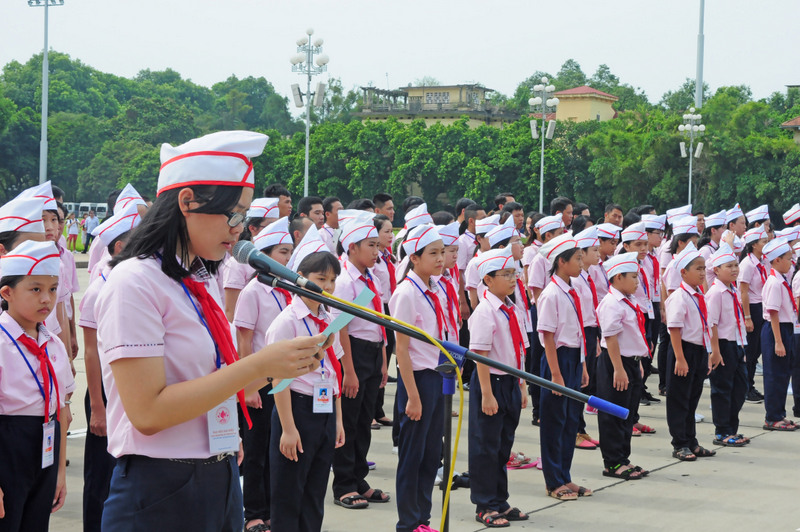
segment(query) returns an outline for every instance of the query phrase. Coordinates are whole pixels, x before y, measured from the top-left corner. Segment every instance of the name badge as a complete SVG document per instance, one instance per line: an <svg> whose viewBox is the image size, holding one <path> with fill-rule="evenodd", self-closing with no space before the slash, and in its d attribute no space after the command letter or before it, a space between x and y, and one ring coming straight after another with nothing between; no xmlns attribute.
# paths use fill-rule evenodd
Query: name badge
<svg viewBox="0 0 800 532"><path fill-rule="evenodd" d="M229 452L237 452L239 448L239 436L238 415L236 401L235 397L231 397L219 405L207 412L209 449L211 455Z"/></svg>
<svg viewBox="0 0 800 532"><path fill-rule="evenodd" d="M661 299L660 290L654 290L654 294L652 300L653 302L657 303L661 302Z"/></svg>
<svg viewBox="0 0 800 532"><path fill-rule="evenodd" d="M42 470L54 464L55 434L55 421L50 421L43 424L42 456Z"/></svg>
<svg viewBox="0 0 800 532"><path fill-rule="evenodd" d="M796 323L795 325L794 323L794 334L796 335L800 334L800 323Z"/></svg>
<svg viewBox="0 0 800 532"><path fill-rule="evenodd" d="M655 316L654 311L652 305L648 310L647 315L648 313L648 318L652 320L653 319L655 319Z"/></svg>
<svg viewBox="0 0 800 532"><path fill-rule="evenodd" d="M332 382L329 379L323 378L314 384L313 395L313 400L312 413L333 413L334 389Z"/></svg>

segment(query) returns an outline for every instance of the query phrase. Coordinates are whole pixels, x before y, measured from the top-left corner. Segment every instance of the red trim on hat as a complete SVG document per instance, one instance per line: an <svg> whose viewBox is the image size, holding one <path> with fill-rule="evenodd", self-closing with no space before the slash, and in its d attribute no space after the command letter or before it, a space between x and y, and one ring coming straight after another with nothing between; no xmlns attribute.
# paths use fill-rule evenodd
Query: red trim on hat
<svg viewBox="0 0 800 532"><path fill-rule="evenodd" d="M22 217L16 216L8 216L0 218L0 221L4 220L13 219L22 220L26 222L11 230L14 231L20 231L20 229L26 225L27 225L43 221L40 219L34 220L30 220Z"/></svg>
<svg viewBox="0 0 800 532"><path fill-rule="evenodd" d="M550 251L546 256L547 259L550 259L551 256L555 250L562 246L562 245L572 243L576 245L571 248L572 249L577 246L577 241L573 239L568 239L564 241L553 247ZM561 252L557 254L559 255L564 252Z"/></svg>
<svg viewBox="0 0 800 532"><path fill-rule="evenodd" d="M254 183L248 183L244 182L240 183L235 183L228 181L188 181L165 186L157 192L157 197L163 192L173 189L194 186L237 186L245 188L255 188Z"/></svg>
<svg viewBox="0 0 800 532"><path fill-rule="evenodd" d="M499 259L504 258L502 255L500 256L495 256L488 258L484 260L478 264L477 269L481 269L480 268L484 263ZM506 268L509 261L514 259L513 258L513 254L512 256L506 257L501 268L496 268L498 269L494 271L505 269Z"/></svg>
<svg viewBox="0 0 800 532"><path fill-rule="evenodd" d="M278 206L276 204L275 206L267 208L268 207L260 206L252 206L247 210L260 210L258 209L264 210L264 215L260 217L263 218L269 218L269 213L273 210L277 210Z"/></svg>
<svg viewBox="0 0 800 532"><path fill-rule="evenodd" d="M405 244L416 240L416 242L414 246L414 254L418 251L417 247L419 243L419 240L428 232L434 228L430 227L417 237L408 239L405 241L403 245L405 246Z"/></svg>
<svg viewBox="0 0 800 532"><path fill-rule="evenodd" d="M39 259L28 255L11 255L7 255L3 256L3 259L18 258L24 258L29 259L35 261L26 275L30 275L34 268L41 262L48 259L55 258L60 258L60 254L53 254L47 255Z"/></svg>
<svg viewBox="0 0 800 532"><path fill-rule="evenodd" d="M624 265L631 264L635 264L638 270L639 265L638 260L636 261L627 261L621 262L610 267L605 273L609 276L613 276L612 271L617 268Z"/></svg>
<svg viewBox="0 0 800 532"><path fill-rule="evenodd" d="M168 165L172 163L189 157L202 156L227 157L234 157L240 159L247 164L247 169L239 185L251 188L255 188L253 184L246 183L248 176L253 172L253 163L249 158L239 153L234 152L212 151L199 151L176 156L168 160L161 165L160 170L162 170ZM214 185L231 186L237 184L227 181L225 182L185 182L167 186L161 189L157 193L157 197L161 192L174 188L195 185Z"/></svg>
<svg viewBox="0 0 800 532"><path fill-rule="evenodd" d="M253 242L256 243L261 239L265 239L269 236L276 235L282 235L278 242L272 245L279 245L285 243L284 239L292 236L288 232L280 231L276 231L274 232L270 232L263 235L259 235L254 238Z"/></svg>
<svg viewBox="0 0 800 532"><path fill-rule="evenodd" d="M366 236L358 242L367 238L370 238L370 234L372 230L375 230L377 238L377 228L373 225L364 225L357 227L339 239L343 242L348 237L355 232L365 228L365 227L369 227L371 230L367 232L367 236Z"/></svg>
<svg viewBox="0 0 800 532"><path fill-rule="evenodd" d="M136 221L135 218L139 216L138 211L137 213L131 214L121 218L99 232L97 236L101 235L105 232L128 218L135 217L131 222L131 229L133 229Z"/></svg>

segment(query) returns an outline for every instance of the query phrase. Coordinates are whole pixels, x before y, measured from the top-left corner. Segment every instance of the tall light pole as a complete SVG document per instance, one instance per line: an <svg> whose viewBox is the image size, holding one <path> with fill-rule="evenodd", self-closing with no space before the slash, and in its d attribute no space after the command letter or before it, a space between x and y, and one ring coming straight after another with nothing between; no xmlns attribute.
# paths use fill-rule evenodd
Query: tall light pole
<svg viewBox="0 0 800 532"><path fill-rule="evenodd" d="M44 44L42 64L42 98L41 121L40 157L39 180L40 185L47 181L47 163L48 149L47 134L48 112L49 74L49 63L48 58L49 54L48 37L48 12L50 6L62 6L65 0L28 0L29 7L44 7Z"/></svg>
<svg viewBox="0 0 800 532"><path fill-rule="evenodd" d="M703 148L703 142L698 142L696 151L694 145L695 139L703 135L705 131L705 125L701 124L702 115L695 114L695 107L689 109L689 113L683 115L684 124L679 125L678 129L681 134L688 137L690 141L690 146L687 154L685 142L680 142L681 156L684 158L688 156L689 160L689 174L688 203L692 204L692 177L693 159L699 157Z"/></svg>
<svg viewBox="0 0 800 532"><path fill-rule="evenodd" d="M312 42L311 38L314 32L312 28L308 28L306 32L307 36L302 37L296 41L298 54L291 57L292 71L307 76L306 107L305 161L304 168L304 196L308 196L309 166L310 109L312 104L310 98L314 96L313 105L318 106L322 105L325 87L325 83L319 83L315 93L311 93L311 84L312 76L327 71L328 56L322 53L323 39L318 38ZM297 107L303 107L302 95L297 84L292 84L292 90L294 99ZM314 63L314 55L318 56Z"/></svg>
<svg viewBox="0 0 800 532"><path fill-rule="evenodd" d="M552 139L554 133L556 120L550 120L548 124L546 118L548 108L555 109L559 103L559 99L554 97L550 97L555 90L554 85L548 85L549 79L546 77L541 77L541 83L533 86L533 93L537 96L531 97L528 102L532 112L538 106L541 113L541 135L538 130L538 124L535 119L531 121L531 131L533 139L541 138L540 171L540 177L539 212L544 213L543 193L544 183L544 144L545 138Z"/></svg>
<svg viewBox="0 0 800 532"><path fill-rule="evenodd" d="M700 0L699 29L697 40L697 60L696 81L695 108L701 108L703 103L703 70L704 48L704 6L705 0Z"/></svg>

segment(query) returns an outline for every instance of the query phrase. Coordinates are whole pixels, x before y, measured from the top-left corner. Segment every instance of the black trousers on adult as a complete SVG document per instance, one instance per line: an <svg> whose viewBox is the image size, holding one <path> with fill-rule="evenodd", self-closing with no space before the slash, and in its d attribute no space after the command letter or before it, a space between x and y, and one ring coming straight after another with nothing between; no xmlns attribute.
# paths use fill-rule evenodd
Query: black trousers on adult
<svg viewBox="0 0 800 532"><path fill-rule="evenodd" d="M707 374L708 366L708 354L704 346L682 341L683 353L688 365L688 374L682 378L674 374L676 359L671 342L668 348L667 361L667 390L666 413L669 430L672 437L673 448L678 449L686 447L692 449L697 448L695 413L703 390L703 382Z"/></svg>
<svg viewBox="0 0 800 532"><path fill-rule="evenodd" d="M239 483L239 472L236 455L194 460L183 460L159 459L136 455L126 455L117 459L112 478L110 492L104 508L102 532L143 532L175 530L190 530L194 532L239 532L243 529L242 494Z"/></svg>
<svg viewBox="0 0 800 532"><path fill-rule="evenodd" d="M402 378L398 379L397 403L401 413L400 422L400 432L395 497L398 515L397 532L412 532L422 525L430 524L432 505L432 495L436 473L441 464L444 423L444 405L441 374L433 370L420 370L414 372L414 379L420 398L422 409L422 417L417 421L411 421L405 413L408 398L408 394Z"/></svg>
<svg viewBox="0 0 800 532"><path fill-rule="evenodd" d="M386 329L386 346L387 372L389 369L392 355L394 351L395 343L395 332L389 329ZM377 396L374 419L380 419L387 417L384 410L385 388L380 388ZM384 313L389 315L389 311L388 304L384 304Z"/></svg>
<svg viewBox="0 0 800 532"><path fill-rule="evenodd" d="M598 362L597 349L599 339L600 331L598 327L584 327L584 332L586 340L587 350L585 358L586 367L589 378L589 383L587 387L580 388L582 392L588 395L594 395L596 391L596 374ZM586 433L586 427L584 415L584 409L582 408L580 414L578 433Z"/></svg>
<svg viewBox="0 0 800 532"><path fill-rule="evenodd" d="M613 382L614 368L607 350L603 349L598 360L597 373L597 396L633 411L638 408L642 390L642 378L640 368L640 361L645 357L621 357L622 365L629 382L625 390L620 391L614 388ZM600 411L598 415L599 438L604 467L611 468L621 464L627 466L630 462L632 429L634 424L633 416L622 419Z"/></svg>
<svg viewBox="0 0 800 532"><path fill-rule="evenodd" d="M43 416L14 416L0 415L0 487L3 491L3 502L6 516L0 520L0 532L46 532L49 528L49 522L53 500L56 488L60 448L60 427L58 422L55 423L54 464L42 470Z"/></svg>
<svg viewBox="0 0 800 532"><path fill-rule="evenodd" d="M98 436L87 430L86 434L84 452L84 466L83 475L84 479L83 494L83 532L101 532L103 507L109 492L111 479L116 459L107 452L108 444L107 437ZM84 401L86 420L91 420L90 396L87 390ZM102 396L105 405L106 401L104 392Z"/></svg>
<svg viewBox="0 0 800 532"><path fill-rule="evenodd" d="M259 390L262 404L262 408L247 408L253 425L249 430L245 427L242 431L242 441L244 452L244 457L242 465L243 475L243 498L245 522L260 519L266 522L270 517L270 480L271 476L270 457L270 445L272 418L274 407L274 396L269 393L272 389L272 385L267 385Z"/></svg>
<svg viewBox="0 0 800 532"><path fill-rule="evenodd" d="M739 426L739 414L744 403L748 388L747 373L744 349L735 342L726 340L720 338L719 343L723 364L718 365L710 374L712 418L715 426L715 434L719 436L729 436L738 434Z"/></svg>
<svg viewBox="0 0 800 532"><path fill-rule="evenodd" d="M463 319L462 326L459 332L459 343L462 347L469 348L470 334L468 326L468 319ZM475 362L468 359L464 361L462 368L462 376L463 382L470 382L472 374L475 368ZM471 313L473 310L469 297L468 291L465 293L466 303Z"/></svg>
<svg viewBox="0 0 800 532"><path fill-rule="evenodd" d="M789 383L792 372L794 344L796 340L791 323L780 323L781 340L787 353L782 357L777 356L775 352L775 339L770 321L764 321L761 335L764 390L765 419L769 422L775 422L783 420L786 416L785 404Z"/></svg>
<svg viewBox="0 0 800 532"><path fill-rule="evenodd" d="M535 375L541 376L541 368L542 358L544 354L544 348L541 343L537 332L538 316L536 304L532 304L530 308L532 326L533 330L530 341L530 346L525 366L526 371ZM536 419L540 418L540 402L541 388L535 384L529 383L528 388L532 411L532 417Z"/></svg>
<svg viewBox="0 0 800 532"><path fill-rule="evenodd" d="M336 438L336 416L334 408L334 413L318 414L313 413L313 397L290 391L294 423L300 435L304 453L299 453L297 462L288 459L280 453L280 439L283 433L277 410L271 415L271 437L269 443L269 462L272 472L270 481L271 529L276 532L319 532L322 527L324 511L324 500L332 463Z"/></svg>
<svg viewBox="0 0 800 532"><path fill-rule="evenodd" d="M748 384L748 391L755 388L754 382L756 365L762 352L762 343L761 339L762 329L764 323L763 314L763 308L761 303L751 304L749 306L750 315L754 326L753 331L747 333L747 340L748 344L745 349Z"/></svg>
<svg viewBox="0 0 800 532"><path fill-rule="evenodd" d="M342 411L342 420L345 433L345 445L335 450L333 464L334 479L333 484L334 497L339 498L348 493L355 492L362 494L369 490L370 486L366 479L368 474L367 455L371 442L371 425L375 411L375 405L382 376L382 343L370 342L350 336L351 352L355 372L359 382L358 392L354 398L341 397Z"/></svg>
<svg viewBox="0 0 800 532"><path fill-rule="evenodd" d="M667 386L667 354L670 341L669 331L665 323L659 321L657 325L658 331L658 344L656 356L659 378L659 390L665 390Z"/></svg>
<svg viewBox="0 0 800 532"><path fill-rule="evenodd" d="M504 512L509 508L508 499L508 479L506 467L511 451L521 412L521 392L517 378L507 375L490 375L492 393L498 405L498 412L493 415L485 415L482 410L483 394L477 372L473 376L470 384L469 411L468 456L470 479L470 494L471 502L476 505L476 512L488 510Z"/></svg>

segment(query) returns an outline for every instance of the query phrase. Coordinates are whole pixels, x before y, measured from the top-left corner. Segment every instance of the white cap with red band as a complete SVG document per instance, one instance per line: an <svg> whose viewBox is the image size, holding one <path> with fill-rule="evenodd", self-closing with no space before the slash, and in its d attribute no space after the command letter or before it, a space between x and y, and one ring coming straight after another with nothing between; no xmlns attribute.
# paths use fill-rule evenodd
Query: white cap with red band
<svg viewBox="0 0 800 532"><path fill-rule="evenodd" d="M405 214L405 224L404 228L408 231L417 226L425 224L433 224L433 220L428 211L426 203L422 203Z"/></svg>
<svg viewBox="0 0 800 532"><path fill-rule="evenodd" d="M0 233L4 232L13 231L39 233L44 233L44 225L42 219L42 213L44 209L45 199L40 197L19 198L19 197L8 202L0 208Z"/></svg>
<svg viewBox="0 0 800 532"><path fill-rule="evenodd" d="M682 270L687 268L691 262L701 256L699 252L693 243L689 242L686 246L683 251L674 257L676 264L677 270Z"/></svg>
<svg viewBox="0 0 800 532"><path fill-rule="evenodd" d="M251 158L261 154L268 140L266 135L249 131L221 131L191 140L177 147L166 143L161 145L161 165L157 188L157 196L166 190L197 185L215 185L236 186L254 188L254 173Z"/></svg>
<svg viewBox="0 0 800 532"><path fill-rule="evenodd" d="M592 226L586 229L585 229L572 237L577 241L579 248L584 249L595 246L599 246L598 233L597 226Z"/></svg>
<svg viewBox="0 0 800 532"><path fill-rule="evenodd" d="M792 249L788 242L782 238L776 238L765 245L762 252L768 261L772 262L783 255L792 251Z"/></svg>
<svg viewBox="0 0 800 532"><path fill-rule="evenodd" d="M621 234L621 242L643 241L647 241L648 239L645 222L637 222L624 229Z"/></svg>
<svg viewBox="0 0 800 532"><path fill-rule="evenodd" d="M538 253L550 261L552 263L554 263L556 258L563 253L578 246L577 242L570 234L563 234L543 244Z"/></svg>
<svg viewBox="0 0 800 532"><path fill-rule="evenodd" d="M796 203L789 210L783 214L783 219L786 224L791 224L795 222L800 219L800 204Z"/></svg>
<svg viewBox="0 0 800 532"><path fill-rule="evenodd" d="M131 204L138 206L139 205L147 206L147 204L133 186L129 182L122 190L118 196L113 209L114 214L116 214L124 209Z"/></svg>
<svg viewBox="0 0 800 532"><path fill-rule="evenodd" d="M126 207L122 207L118 212L116 209L114 215L101 224L92 231L92 235L96 237L104 246L108 246L112 242L121 235L130 231L139 225L141 221L141 217L138 211L138 204L131 202Z"/></svg>
<svg viewBox="0 0 800 532"><path fill-rule="evenodd" d="M486 234L499 225L500 214L495 215L489 216L477 221L476 222L476 234L480 235L484 235Z"/></svg>
<svg viewBox="0 0 800 532"><path fill-rule="evenodd" d="M456 245L459 237L459 229L460 225L459 222L455 221L447 225L440 226L436 226L438 232L446 248L448 246Z"/></svg>
<svg viewBox="0 0 800 532"><path fill-rule="evenodd" d="M609 240L609 239L613 239L618 238L619 233L622 231L622 228L613 224L609 223L603 223L597 225L597 237Z"/></svg>
<svg viewBox="0 0 800 532"><path fill-rule="evenodd" d="M746 218L748 223L752 223L767 220L769 219L769 214L768 205L764 204L746 213Z"/></svg>
<svg viewBox="0 0 800 532"><path fill-rule="evenodd" d="M407 255L410 255L416 253L428 245L438 240L442 240L435 226L431 224L424 224L415 227L408 232L408 237L402 244L403 248Z"/></svg>
<svg viewBox="0 0 800 532"><path fill-rule="evenodd" d="M634 252L629 252L627 253L621 253L612 257L605 261L604 261L602 265L609 279L618 274L638 272L640 268L638 260L638 253Z"/></svg>
<svg viewBox="0 0 800 532"><path fill-rule="evenodd" d="M733 208L726 211L726 224L730 223L736 220L740 217L745 216L738 202Z"/></svg>
<svg viewBox="0 0 800 532"><path fill-rule="evenodd" d="M690 216L692 213L692 203L687 205L667 210L666 212L667 220L672 226L677 219L686 216Z"/></svg>
<svg viewBox="0 0 800 532"><path fill-rule="evenodd" d="M686 234L691 235L699 235L697 227L697 216L684 216L673 220L673 235L677 236Z"/></svg>
<svg viewBox="0 0 800 532"><path fill-rule="evenodd" d="M546 233L564 227L563 219L562 215L558 215L548 216L543 218L536 223L535 226L540 232L542 236Z"/></svg>
<svg viewBox="0 0 800 532"><path fill-rule="evenodd" d="M490 247L494 247L497 243L510 238L519 234L519 232L516 228L513 216L508 216L507 220L501 225L496 226L486 233L486 237L489 241Z"/></svg>
<svg viewBox="0 0 800 532"><path fill-rule="evenodd" d="M43 199L44 204L43 210L56 210L56 202L53 194L51 181L46 181L45 183L23 190L17 197L18 199L31 198Z"/></svg>
<svg viewBox="0 0 800 532"><path fill-rule="evenodd" d="M641 216L641 221L645 223L646 229L651 230L659 230L663 231L665 228L667 217L666 215L655 215L645 214Z"/></svg>
<svg viewBox="0 0 800 532"><path fill-rule="evenodd" d="M737 261L737 257L731 247L725 242L720 244L719 249L710 256L710 263L712 267L718 267L733 261Z"/></svg>
<svg viewBox="0 0 800 532"><path fill-rule="evenodd" d="M247 218L277 218L279 215L278 202L279 204L279 198L257 198L252 201L246 215Z"/></svg>
<svg viewBox="0 0 800 532"><path fill-rule="evenodd" d="M330 250L325 242L320 237L315 225L311 225L301 240L295 248L287 266L292 270L297 271L300 264L304 258L313 253L320 252L326 252L330 253Z"/></svg>
<svg viewBox="0 0 800 532"><path fill-rule="evenodd" d="M54 242L40 242L28 240L21 243L13 250L0 258L0 269L3 277L10 276L18 276L41 275L58 276L61 262L59 251Z"/></svg>
<svg viewBox="0 0 800 532"><path fill-rule="evenodd" d="M746 245L747 244L763 239L767 239L767 235L761 226L750 229L743 235L743 239Z"/></svg>
<svg viewBox="0 0 800 532"><path fill-rule="evenodd" d="M253 239L253 243L258 250L263 250L269 247L281 244L293 244L292 236L289 232L289 222L288 217L283 217L268 225L263 229Z"/></svg>
<svg viewBox="0 0 800 532"><path fill-rule="evenodd" d="M373 220L375 212L360 211L361 215L356 217L350 218L341 226L341 233L340 242L346 252L350 244L357 243L367 238L377 238L378 232Z"/></svg>
<svg viewBox="0 0 800 532"><path fill-rule="evenodd" d="M486 252L480 255L478 266L478 273L481 280L489 273L496 271L515 267L513 257L511 246L506 246L505 248L492 250Z"/></svg>
<svg viewBox="0 0 800 532"><path fill-rule="evenodd" d="M718 227L726 225L727 211L723 210L721 211L710 215L705 217L705 227L709 228L714 227Z"/></svg>

